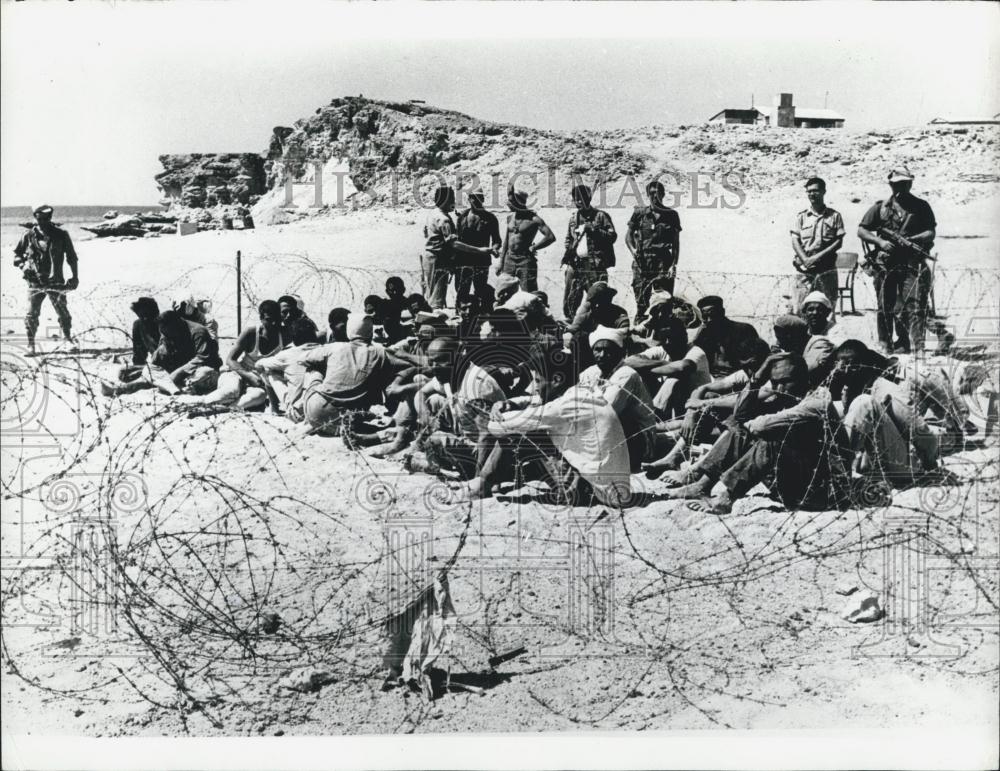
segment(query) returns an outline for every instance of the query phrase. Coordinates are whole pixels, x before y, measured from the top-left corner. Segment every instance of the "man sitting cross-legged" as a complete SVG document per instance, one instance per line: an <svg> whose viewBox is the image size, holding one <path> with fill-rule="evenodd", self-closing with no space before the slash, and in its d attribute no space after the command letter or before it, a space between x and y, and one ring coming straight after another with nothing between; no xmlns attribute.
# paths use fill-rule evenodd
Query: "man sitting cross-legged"
<svg viewBox="0 0 1000 771"><path fill-rule="evenodd" d="M258 307L259 325L245 328L229 352L225 369L221 374L214 390L192 401L208 405L228 405L234 403L238 409L247 410L262 409L267 403L267 395L261 374L255 370L254 365L261 358L272 355L282 350L288 342L282 330L280 308L279 304L272 300L264 300Z"/></svg>
<svg viewBox="0 0 1000 771"><path fill-rule="evenodd" d="M708 498L697 509L723 513L730 512L733 502L763 481L773 496L789 508L823 509L840 507L850 499L850 480L847 472L850 456L847 439L828 394L819 390L808 395L808 374L805 362L799 354L783 352L769 357L741 394L732 417L726 421L726 429L707 454L688 470L669 474L667 480L680 486L664 494L668 498ZM771 393L761 394L761 388L770 380Z"/></svg>
<svg viewBox="0 0 1000 771"><path fill-rule="evenodd" d="M204 326L183 319L178 312L170 310L159 315L160 345L151 358L151 364L169 373L169 380L176 388L175 393L203 394L214 389L219 377L219 368L222 364L218 351L218 345ZM161 387L162 379L155 379L156 384Z"/></svg>
<svg viewBox="0 0 1000 771"><path fill-rule="evenodd" d="M589 343L596 363L580 373L579 386L598 392L615 411L621 423L629 449L630 467L633 471L638 470L642 462L658 457L666 449L660 445L663 435L656 432L657 419L651 398L638 373L624 361L624 331L601 326L589 335Z"/></svg>

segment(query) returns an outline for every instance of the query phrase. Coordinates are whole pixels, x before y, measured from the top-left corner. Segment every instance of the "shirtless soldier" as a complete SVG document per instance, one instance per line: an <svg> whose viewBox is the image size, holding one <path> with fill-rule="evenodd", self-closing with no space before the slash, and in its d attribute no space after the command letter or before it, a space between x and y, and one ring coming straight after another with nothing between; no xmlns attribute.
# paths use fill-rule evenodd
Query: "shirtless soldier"
<svg viewBox="0 0 1000 771"><path fill-rule="evenodd" d="M537 280L538 267L537 252L555 242L555 235L541 217L535 212L527 207L527 193L515 191L513 183L508 186L508 205L511 211L507 221L507 228L500 255L500 262L496 269L497 276L503 273L517 277L523 290L532 293L538 289ZM536 244L535 237L540 232L543 239Z"/></svg>

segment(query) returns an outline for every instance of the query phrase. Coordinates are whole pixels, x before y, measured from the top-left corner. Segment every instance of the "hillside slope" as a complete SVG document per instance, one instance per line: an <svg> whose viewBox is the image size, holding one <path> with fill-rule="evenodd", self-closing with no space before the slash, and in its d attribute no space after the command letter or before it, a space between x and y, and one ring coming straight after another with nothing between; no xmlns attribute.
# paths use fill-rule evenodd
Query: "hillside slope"
<svg viewBox="0 0 1000 771"><path fill-rule="evenodd" d="M637 191L653 176L663 176L666 188L690 195L692 186L721 184L758 193L800 183L813 174L825 177L832 188L861 189L883 179L893 165L908 165L919 177L922 191L958 203L976 198L1000 179L995 171L1000 160L1000 126L963 127L931 126L862 133L839 129L792 129L712 124L649 127L598 132L545 131L488 121L416 102L388 102L355 97L337 98L289 127L275 127L263 164L267 193L239 196L241 203L257 204L253 212L259 226L337 210L339 205L404 207L426 205L431 190L442 182L465 188L481 185L492 208L504 208L507 182L537 195L537 206L561 206L568 202L568 192L575 180L615 182L618 190ZM225 187L218 170L225 167L202 154L185 167L184 156L165 156L161 159L170 172L170 186L161 186L166 200L182 218L205 220L206 209L218 215L203 227L215 227L232 204L224 203L226 196L206 196L199 191L209 183L203 178L206 165L216 169L211 186ZM295 187L295 207L288 207L283 183L287 178L308 183L318 171L322 175L323 205L316 208L314 186ZM246 181L233 179L234 187L245 187Z"/></svg>

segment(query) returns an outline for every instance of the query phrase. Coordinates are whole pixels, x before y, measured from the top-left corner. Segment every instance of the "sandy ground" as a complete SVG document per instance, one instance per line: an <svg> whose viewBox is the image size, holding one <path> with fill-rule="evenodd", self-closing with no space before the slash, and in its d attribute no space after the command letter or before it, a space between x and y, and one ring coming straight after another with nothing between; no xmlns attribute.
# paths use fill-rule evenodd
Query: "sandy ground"
<svg viewBox="0 0 1000 771"><path fill-rule="evenodd" d="M663 501L619 513L559 506L529 487L474 506L452 502L445 482L346 450L339 439L297 438L280 417L193 413L151 393L113 401L98 395L93 378L109 348L125 347L129 300L147 293L166 303L191 291L214 300L223 335L235 334L235 252L242 251L245 269L244 322L259 299L298 290L316 320L334 305L355 306L394 272L416 289L422 213L369 211L266 229L119 242L89 241L80 249L82 284L70 301L84 352L70 357L56 340L34 362L21 358L22 288L6 264L3 288L4 700L6 731L103 735L250 735L425 731L508 731L599 728L779 728L995 724L998 686L997 612L1000 517L995 441L947 459L961 484L900 492L889 502L841 513L786 512L762 495L752 495L720 519ZM789 269L788 222L805 203L798 187L749 196L743 209L683 209L681 292L725 294L733 315L751 318L766 333L767 319L783 309ZM432 701L402 688L381 691L380 628L397 589L405 594L454 556L450 588L458 616L451 689ZM962 338L996 334L1000 243L997 189L964 203L938 204L939 307ZM840 617L850 587L876 594L889 613L884 622L852 625ZM848 223L847 250L861 251L852 232L866 205L885 191L874 187L828 195ZM544 254L542 286L559 306L559 248ZM843 319L843 331L871 340L874 321L870 312ZM312 693L289 689L304 667L324 684ZM624 291L630 276L623 246L612 282ZM569 212L541 210L561 239ZM867 279L859 275L859 311L874 307ZM492 668L487 659L522 647L525 652ZM271 612L282 619L275 632L262 629ZM611 212L622 234L628 211ZM42 328L56 322L47 306Z"/></svg>

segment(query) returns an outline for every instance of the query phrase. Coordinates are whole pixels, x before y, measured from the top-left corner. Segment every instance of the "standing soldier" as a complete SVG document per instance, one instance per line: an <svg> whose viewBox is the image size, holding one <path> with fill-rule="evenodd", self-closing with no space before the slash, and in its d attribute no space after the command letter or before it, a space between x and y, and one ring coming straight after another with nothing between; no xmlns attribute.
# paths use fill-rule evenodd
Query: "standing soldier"
<svg viewBox="0 0 1000 771"><path fill-rule="evenodd" d="M571 194L576 210L569 219L563 262L565 283L563 308L565 319L573 319L585 292L597 281L608 281L608 269L615 266L615 257L613 245L618 237L610 216L592 206L592 191L587 185L579 184L572 189Z"/></svg>
<svg viewBox="0 0 1000 771"><path fill-rule="evenodd" d="M555 235L539 215L527 207L527 194L523 192L516 192L512 182L508 187L508 205L511 211L507 221L507 229L500 256L500 262L496 270L497 275L503 273L518 278L522 289L527 292L537 291L537 275L538 269L537 252L555 242ZM542 233L542 240L535 245L534 240L538 233Z"/></svg>
<svg viewBox="0 0 1000 771"><path fill-rule="evenodd" d="M869 262L875 285L877 301L877 331L880 344L886 352L922 352L927 324L927 307L931 274L927 261L933 259L929 253L936 234L936 220L929 203L910 194L914 177L905 167L890 172L888 179L893 194L888 200L876 202L864 215L858 229L858 237L876 250ZM894 327L898 340L893 343Z"/></svg>
<svg viewBox="0 0 1000 771"><path fill-rule="evenodd" d="M24 278L28 283L28 311L25 319L29 349L33 355L35 351L35 336L39 325L41 306L47 296L55 310L64 338L72 344L72 319L67 306L66 292L79 287L77 257L69 233L52 223L53 207L46 205L35 207L33 214L36 224L24 234L15 248L14 266L21 268ZM64 261L70 268L72 275L68 281L64 281L63 270Z"/></svg>
<svg viewBox="0 0 1000 771"><path fill-rule="evenodd" d="M633 290L637 305L637 318L644 316L648 306L653 281L658 278L669 293L673 295L677 264L679 257L679 234L682 229L678 213L673 209L662 204L665 193L664 186L657 179L648 184L646 189L651 205L636 207L629 221L625 243L633 257Z"/></svg>
<svg viewBox="0 0 1000 771"><path fill-rule="evenodd" d="M831 305L835 307L838 297L838 274L836 266L837 251L842 247L845 230L841 213L825 205L826 184L824 180L814 176L807 181L805 187L810 206L797 214L790 230L793 252L793 266L798 272L794 296L794 307L797 311L802 305L805 297L814 291L822 292L830 301Z"/></svg>
<svg viewBox="0 0 1000 771"><path fill-rule="evenodd" d="M426 241L424 254L422 256L422 281L424 294L432 309L438 310L445 307L447 291L451 272L455 265L455 254L490 258L494 252L491 248L471 246L459 240L456 234L456 227L451 215L455 205L455 193L452 187L442 186L435 190L434 197L435 209L429 214L423 230Z"/></svg>
<svg viewBox="0 0 1000 771"><path fill-rule="evenodd" d="M484 207L484 194L478 191L469 194L470 208L459 213L457 219L457 236L460 241L475 247L499 250L501 242L497 217ZM458 300L469 295L470 288L474 290L479 311L488 313L493 309L494 291L488 282L490 263L490 255L456 255L455 286Z"/></svg>

